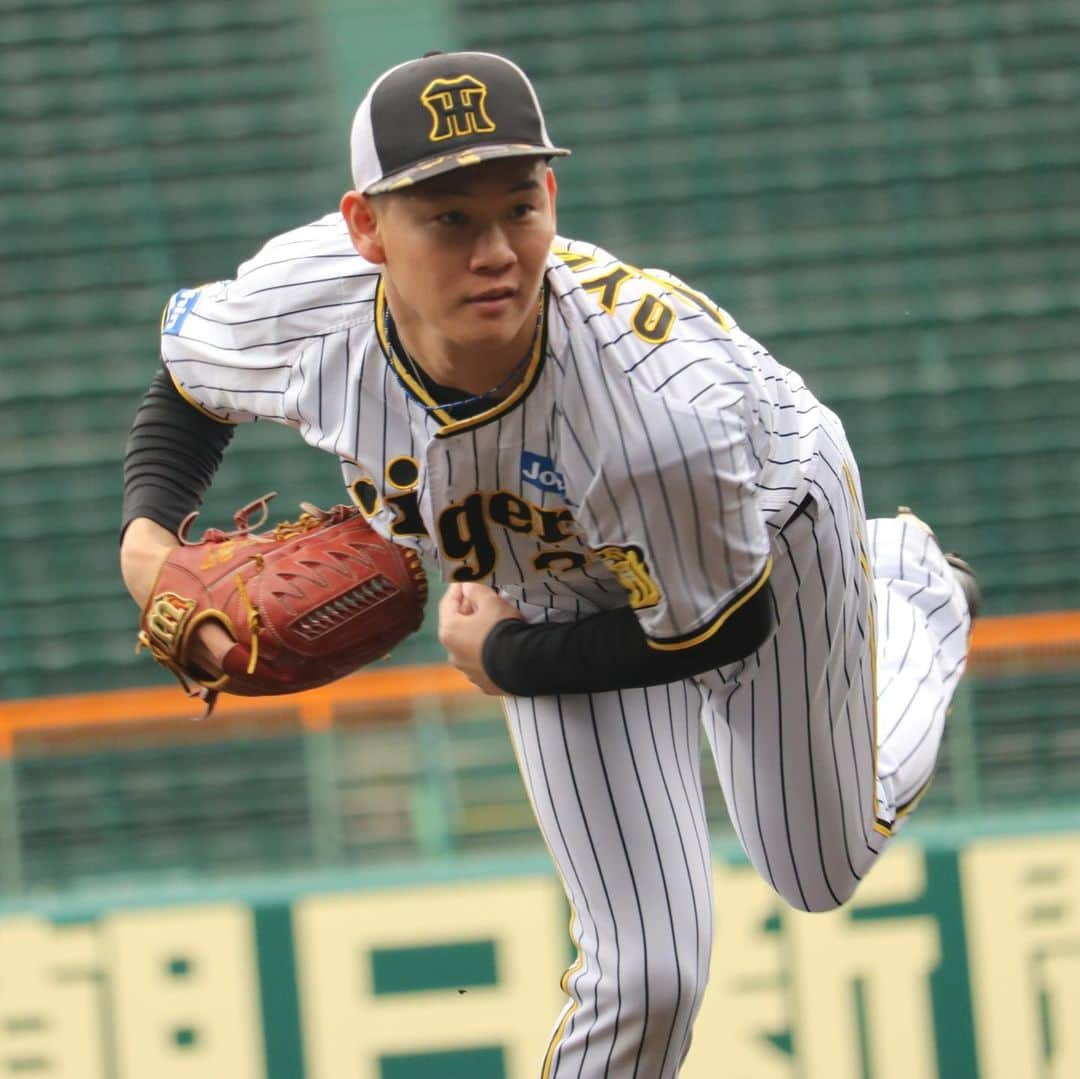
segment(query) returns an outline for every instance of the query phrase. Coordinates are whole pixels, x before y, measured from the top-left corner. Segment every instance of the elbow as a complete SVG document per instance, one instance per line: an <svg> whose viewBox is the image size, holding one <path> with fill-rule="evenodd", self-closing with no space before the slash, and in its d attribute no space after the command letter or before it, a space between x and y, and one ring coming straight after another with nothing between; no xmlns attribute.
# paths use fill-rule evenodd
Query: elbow
<svg viewBox="0 0 1080 1079"><path fill-rule="evenodd" d="M751 597L734 611L717 632L694 651L701 650L698 674L742 660L752 655L765 645L772 636L776 623L776 607L770 584L766 581Z"/></svg>
<svg viewBox="0 0 1080 1079"><path fill-rule="evenodd" d="M739 636L743 643L743 652L738 658L744 658L759 650L771 638L776 626L776 606L770 583L766 582L764 586L748 601L736 616L745 614Z"/></svg>

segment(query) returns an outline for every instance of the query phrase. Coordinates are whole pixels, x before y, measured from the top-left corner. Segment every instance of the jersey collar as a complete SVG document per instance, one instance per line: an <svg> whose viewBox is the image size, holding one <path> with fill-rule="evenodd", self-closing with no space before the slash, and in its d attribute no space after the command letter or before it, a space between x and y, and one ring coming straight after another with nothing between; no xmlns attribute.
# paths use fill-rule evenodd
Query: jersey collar
<svg viewBox="0 0 1080 1079"><path fill-rule="evenodd" d="M386 298L384 280L380 277L376 288L374 323L377 337L384 356L396 376L408 394L421 404L425 411L439 422L438 438L480 426L498 418L510 410L526 397L536 383L543 364L547 341L547 312L549 293L547 278L543 280L540 319L540 323L524 374L512 391L505 397L492 403L490 407L468 417L457 419L436 401L397 354L386 335Z"/></svg>

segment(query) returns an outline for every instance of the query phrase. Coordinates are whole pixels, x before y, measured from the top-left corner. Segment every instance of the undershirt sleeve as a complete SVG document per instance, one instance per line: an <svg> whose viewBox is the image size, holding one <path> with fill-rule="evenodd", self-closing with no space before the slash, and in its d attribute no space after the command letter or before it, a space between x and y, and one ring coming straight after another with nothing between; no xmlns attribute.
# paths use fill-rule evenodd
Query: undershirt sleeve
<svg viewBox="0 0 1080 1079"><path fill-rule="evenodd" d="M672 652L653 648L631 607L601 613L577 621L537 624L510 618L496 624L485 639L482 656L485 672L497 686L516 697L599 692L671 683L752 655L769 638L775 624L775 602L768 582L747 599L717 631L699 644Z"/></svg>
<svg viewBox="0 0 1080 1079"><path fill-rule="evenodd" d="M123 467L124 482L122 532L137 517L147 517L175 534L187 514L199 507L235 431L235 425L214 419L198 410L181 396L167 372L162 368L154 377L138 408L126 443Z"/></svg>

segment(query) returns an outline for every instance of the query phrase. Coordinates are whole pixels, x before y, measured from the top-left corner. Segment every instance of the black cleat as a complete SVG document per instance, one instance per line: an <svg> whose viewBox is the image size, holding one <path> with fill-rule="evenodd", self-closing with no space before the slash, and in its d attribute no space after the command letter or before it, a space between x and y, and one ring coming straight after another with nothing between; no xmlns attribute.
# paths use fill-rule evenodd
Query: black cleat
<svg viewBox="0 0 1080 1079"><path fill-rule="evenodd" d="M945 552L945 559L952 569L963 592L968 608L970 618L973 622L978 617L981 607L982 600L981 591L974 570L965 560L955 553Z"/></svg>

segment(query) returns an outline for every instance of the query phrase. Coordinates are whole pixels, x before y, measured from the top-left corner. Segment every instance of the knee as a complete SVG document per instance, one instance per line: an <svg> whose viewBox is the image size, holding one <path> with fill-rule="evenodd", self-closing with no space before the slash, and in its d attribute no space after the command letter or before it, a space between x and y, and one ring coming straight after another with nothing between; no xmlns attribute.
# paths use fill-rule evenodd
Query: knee
<svg viewBox="0 0 1080 1079"><path fill-rule="evenodd" d="M842 881L823 883L815 887L789 887L775 886L777 892L787 905L796 910L809 913L822 913L835 910L844 905L853 897L859 883L859 879L845 875Z"/></svg>
<svg viewBox="0 0 1080 1079"><path fill-rule="evenodd" d="M571 983L577 1005L575 1016L559 1036L556 1054L560 1068L558 1075L582 1075L581 1067L588 1062L603 1061L604 1075L645 1075L659 1079L674 1079L686 1051L690 1032L704 993L708 958L689 955L678 958L669 938L665 949L660 941L645 954L639 949L621 950L617 964L609 961L590 978L586 977ZM587 1074L600 1074L586 1067Z"/></svg>
<svg viewBox="0 0 1080 1079"><path fill-rule="evenodd" d="M652 1029L670 1029L672 1023L687 1020L696 1014L705 991L708 971L706 963L691 954L680 958L671 947L655 955L650 953L647 962L629 964L620 974L618 988L624 1014L629 1003L635 1022Z"/></svg>

